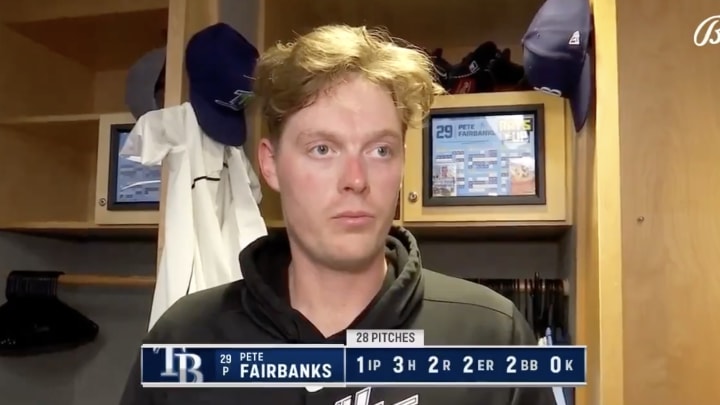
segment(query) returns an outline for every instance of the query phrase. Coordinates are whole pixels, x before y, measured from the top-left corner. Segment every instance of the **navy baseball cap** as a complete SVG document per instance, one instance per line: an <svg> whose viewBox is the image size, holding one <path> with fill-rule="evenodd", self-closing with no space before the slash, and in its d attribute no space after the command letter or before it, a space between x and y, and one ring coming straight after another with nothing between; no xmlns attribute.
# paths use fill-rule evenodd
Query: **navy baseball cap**
<svg viewBox="0 0 720 405"><path fill-rule="evenodd" d="M524 68L529 84L537 90L569 99L576 131L583 127L587 119L593 90L591 73L592 63L588 50L590 40L592 33L592 19L588 0L547 0L537 12L522 40L524 55Z"/></svg>
<svg viewBox="0 0 720 405"><path fill-rule="evenodd" d="M259 54L255 46L230 26L224 23L219 23L203 29L191 37L186 48L185 62L189 85L189 99L197 117L200 128L211 138L220 143L231 146L242 146L247 138L247 133L244 106L252 92L252 77Z"/></svg>

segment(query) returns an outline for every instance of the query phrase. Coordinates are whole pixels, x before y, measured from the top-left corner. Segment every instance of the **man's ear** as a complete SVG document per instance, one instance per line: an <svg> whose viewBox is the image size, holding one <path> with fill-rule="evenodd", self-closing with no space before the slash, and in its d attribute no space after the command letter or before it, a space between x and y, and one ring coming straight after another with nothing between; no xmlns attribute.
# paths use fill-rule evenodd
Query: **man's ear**
<svg viewBox="0 0 720 405"><path fill-rule="evenodd" d="M279 193L279 187L277 175L277 170L275 158L276 152L276 148L270 140L266 138L262 138L258 146L258 162L262 176L270 187Z"/></svg>

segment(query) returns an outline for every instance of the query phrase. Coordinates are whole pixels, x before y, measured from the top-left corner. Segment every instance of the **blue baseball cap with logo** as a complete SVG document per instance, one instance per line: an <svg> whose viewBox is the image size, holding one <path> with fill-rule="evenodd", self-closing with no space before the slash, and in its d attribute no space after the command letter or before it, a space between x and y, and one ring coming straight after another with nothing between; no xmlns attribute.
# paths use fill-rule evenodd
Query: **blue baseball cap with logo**
<svg viewBox="0 0 720 405"><path fill-rule="evenodd" d="M537 12L522 40L524 55L524 67L528 82L537 90L569 99L576 131L583 127L587 119L593 91L592 76L592 63L588 50L592 32L592 17L588 0L547 0Z"/></svg>
<svg viewBox="0 0 720 405"><path fill-rule="evenodd" d="M247 138L247 132L244 105L252 94L252 78L259 54L255 46L229 25L221 22L203 29L191 37L186 48L185 63L189 85L189 99L197 117L198 123L207 136L220 143L231 146L242 146Z"/></svg>

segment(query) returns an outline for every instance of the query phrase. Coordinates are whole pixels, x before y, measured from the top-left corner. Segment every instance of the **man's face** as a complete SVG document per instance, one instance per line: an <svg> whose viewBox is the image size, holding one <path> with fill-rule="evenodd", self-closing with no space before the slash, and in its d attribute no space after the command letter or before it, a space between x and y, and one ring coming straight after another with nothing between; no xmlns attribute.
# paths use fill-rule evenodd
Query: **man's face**
<svg viewBox="0 0 720 405"><path fill-rule="evenodd" d="M313 104L299 111L289 118L275 148L266 140L261 143L259 153L263 175L270 186L280 192L285 222L292 242L310 260L334 269L347 270L361 269L383 251L386 236L393 219L403 172L404 147L400 115L388 91L359 76L351 76L345 81L322 93Z"/></svg>

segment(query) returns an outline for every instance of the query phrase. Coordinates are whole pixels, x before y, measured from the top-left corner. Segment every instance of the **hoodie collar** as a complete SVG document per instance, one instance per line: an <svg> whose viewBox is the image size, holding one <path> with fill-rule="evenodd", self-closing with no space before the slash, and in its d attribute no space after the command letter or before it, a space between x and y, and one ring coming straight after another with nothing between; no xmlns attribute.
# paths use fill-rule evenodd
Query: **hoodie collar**
<svg viewBox="0 0 720 405"><path fill-rule="evenodd" d="M242 304L245 311L258 326L277 339L290 343L302 343L345 342L345 331L326 339L301 313L290 306L287 291L287 272L291 259L287 233L283 230L257 239L240 253L240 263L246 287L245 292L242 296ZM349 327L353 329L393 329L401 327L412 315L422 302L423 292L422 268L417 242L410 232L402 228L392 227L386 241L386 257L388 261L388 274L381 290L368 306Z"/></svg>

